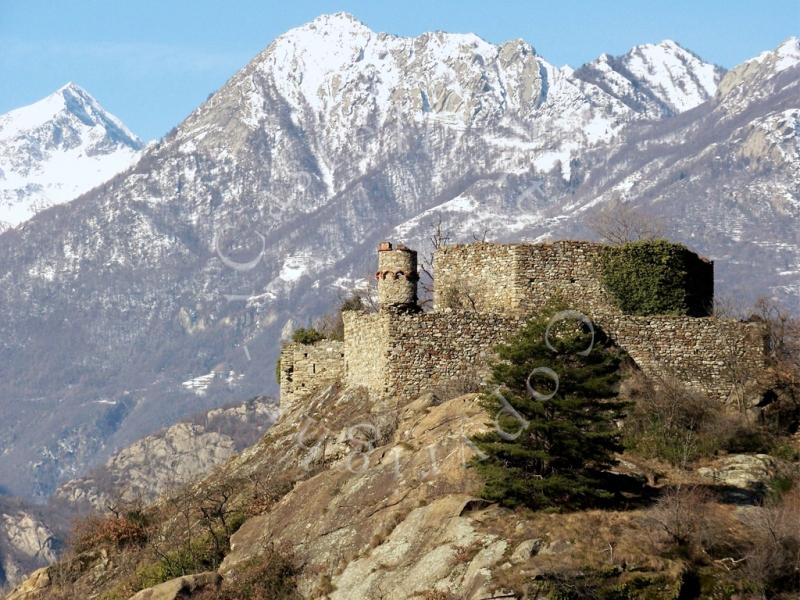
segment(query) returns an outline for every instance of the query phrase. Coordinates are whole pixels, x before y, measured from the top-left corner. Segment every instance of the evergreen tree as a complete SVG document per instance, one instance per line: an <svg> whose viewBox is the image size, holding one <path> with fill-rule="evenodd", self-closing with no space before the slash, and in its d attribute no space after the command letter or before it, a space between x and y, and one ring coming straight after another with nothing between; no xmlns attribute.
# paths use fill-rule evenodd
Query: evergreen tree
<svg viewBox="0 0 800 600"><path fill-rule="evenodd" d="M603 472L615 464L614 453L622 450L619 433L614 422L623 405L617 400L621 354L600 331L595 330L594 339L589 328L574 321L562 321L553 327L547 339L548 321L545 317L532 320L507 343L496 348L499 360L491 365L490 390L482 394L482 405L492 418L492 431L472 438L480 452L474 464L485 480L484 497L511 507L523 505L533 508L589 506L612 496L609 483Z"/></svg>

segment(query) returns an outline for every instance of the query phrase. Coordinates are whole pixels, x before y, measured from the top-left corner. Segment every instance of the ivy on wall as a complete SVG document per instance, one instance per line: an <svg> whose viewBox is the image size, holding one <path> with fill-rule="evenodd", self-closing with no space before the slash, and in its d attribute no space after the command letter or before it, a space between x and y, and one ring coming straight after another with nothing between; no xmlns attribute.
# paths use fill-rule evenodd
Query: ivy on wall
<svg viewBox="0 0 800 600"><path fill-rule="evenodd" d="M707 314L713 298L713 266L682 245L664 240L642 240L605 248L602 259L602 274L604 286L614 299L618 307L623 313L633 315L683 315L702 316Z"/></svg>

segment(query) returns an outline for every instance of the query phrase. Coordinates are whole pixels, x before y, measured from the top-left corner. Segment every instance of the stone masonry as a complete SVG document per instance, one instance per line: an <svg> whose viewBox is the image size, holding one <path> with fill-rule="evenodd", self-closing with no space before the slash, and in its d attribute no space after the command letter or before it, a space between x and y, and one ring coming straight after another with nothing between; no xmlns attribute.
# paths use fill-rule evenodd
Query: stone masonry
<svg viewBox="0 0 800 600"><path fill-rule="evenodd" d="M416 304L416 253L401 245L396 247L384 241L379 247L378 290L382 308L376 313L346 312L344 316L345 343L323 341L311 347L287 346L282 353L281 402L293 400L342 376L347 386L364 386L377 396L408 400L426 389L461 384L477 378L484 371L493 347L518 330L525 320L555 302L584 313L602 328L648 376L673 378L723 401L739 386L741 372L755 373L765 366L763 326L708 316L631 316L620 313L602 283L600 261L603 245L586 242L563 241L546 244L475 244L447 246L437 251L434 262L435 286L433 312L422 313ZM692 254L690 266L697 297L696 313L704 315L713 300L713 263Z"/></svg>
<svg viewBox="0 0 800 600"><path fill-rule="evenodd" d="M283 346L280 357L280 403L281 411L285 411L293 405L300 399L310 393L316 391L341 380L343 376L344 356L344 342L324 340L315 344L305 344L293 343Z"/></svg>

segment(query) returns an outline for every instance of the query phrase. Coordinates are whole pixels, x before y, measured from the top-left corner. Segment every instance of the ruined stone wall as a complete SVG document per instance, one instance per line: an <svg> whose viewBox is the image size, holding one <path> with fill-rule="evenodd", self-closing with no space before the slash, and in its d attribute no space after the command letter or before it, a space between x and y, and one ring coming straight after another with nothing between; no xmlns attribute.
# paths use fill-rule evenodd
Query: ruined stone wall
<svg viewBox="0 0 800 600"><path fill-rule="evenodd" d="M389 341L389 315L385 313L366 314L355 311L345 311L343 315L345 340L344 351L344 380L347 386L365 386L375 393L383 393L385 387L387 364L386 364Z"/></svg>
<svg viewBox="0 0 800 600"><path fill-rule="evenodd" d="M477 311L517 317L532 316L552 302L584 313L601 326L617 344L626 350L645 373L652 376L672 376L687 385L721 399L727 398L740 377L731 370L759 371L764 365L764 347L760 325L708 318L660 316L642 317L622 315L602 283L602 245L589 242L560 241L546 244L475 244L448 247L438 251L435 262L435 284L445 289L459 284L471 297L471 303ZM698 273L713 280L713 265L706 263L706 269ZM436 289L437 307L441 306L443 293Z"/></svg>
<svg viewBox="0 0 800 600"><path fill-rule="evenodd" d="M385 394L394 396L401 400L413 398L422 392L442 386L467 388L477 383L481 375L485 375L488 361L494 347L519 329L523 323L522 319L494 314L484 314L471 311L447 311L418 314L391 314L388 323L389 342L387 352Z"/></svg>
<svg viewBox="0 0 800 600"><path fill-rule="evenodd" d="M434 309L457 308L471 309L486 313L496 312L502 314L514 313L518 310L519 292L516 277L517 251L516 246L484 243L447 246L436 251L434 258Z"/></svg>
<svg viewBox="0 0 800 600"><path fill-rule="evenodd" d="M569 242L562 241L547 244L527 245L517 245L516 284L519 297L518 308L526 314L534 314L550 303L556 302L572 309L581 311L595 318L600 315L618 313L613 300L602 284L602 245L586 242Z"/></svg>
<svg viewBox="0 0 800 600"><path fill-rule="evenodd" d="M764 326L760 323L745 323L727 319L661 316L616 316L600 319L599 324L619 346L625 349L643 372L648 376L674 378L691 388L707 393L711 397L724 401L745 381L755 379L765 368Z"/></svg>
<svg viewBox="0 0 800 600"><path fill-rule="evenodd" d="M306 395L341 380L344 368L344 342L329 340L323 340L314 344L291 343L284 346L280 356L280 408L283 413L291 406Z"/></svg>
<svg viewBox="0 0 800 600"><path fill-rule="evenodd" d="M429 388L467 386L484 372L493 347L518 331L524 321L554 301L591 317L650 377L671 377L721 400L728 398L735 386L763 369L765 360L763 330L760 324L710 318L663 316L640 317L621 314L602 285L601 245L584 242L556 242L549 244L474 244L442 248L435 257L435 312L427 313L410 312L389 306L372 315L353 311L343 313L345 343L324 341L309 347L293 343L283 350L281 362L281 406L341 378L349 386L366 386L372 394L408 399ZM453 309L451 292L460 297Z"/></svg>

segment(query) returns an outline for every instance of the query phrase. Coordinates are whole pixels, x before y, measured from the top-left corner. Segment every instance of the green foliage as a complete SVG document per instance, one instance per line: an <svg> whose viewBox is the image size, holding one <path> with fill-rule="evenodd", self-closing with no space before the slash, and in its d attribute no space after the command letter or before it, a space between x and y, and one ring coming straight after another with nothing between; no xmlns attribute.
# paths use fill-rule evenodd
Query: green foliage
<svg viewBox="0 0 800 600"><path fill-rule="evenodd" d="M697 257L684 246L664 240L642 240L609 247L604 250L602 262L602 276L604 285L613 297L622 312L634 315L656 315L661 314L684 315L704 314L703 302L710 301L710 290L701 289L711 275L710 267L699 261ZM692 272L699 268L699 273Z"/></svg>
<svg viewBox="0 0 800 600"><path fill-rule="evenodd" d="M617 400L621 355L599 331L592 349L585 357L578 354L590 347L591 335L570 322L570 327L555 327L550 337L552 351L545 342L547 319L532 319L512 340L496 349L500 360L491 365L491 383L498 391L482 395L483 407L499 426L490 432L472 438L481 452L474 465L485 480L484 497L511 507L523 505L533 508L588 506L613 496L604 472L616 462L612 455L622 449L614 421L622 406ZM551 399L538 399L529 392L526 384L532 372L541 366L551 369L558 375L558 390L552 388L552 377L532 375L529 383L537 393L546 395L556 392ZM503 433L520 435L509 440ZM513 415L509 406L520 416ZM526 421L522 426L519 416Z"/></svg>
<svg viewBox="0 0 800 600"><path fill-rule="evenodd" d="M177 548L163 553L157 561L140 566L136 574L136 589L145 589L175 578L190 574L216 569L220 563L222 558L216 552L210 536L201 536L188 541Z"/></svg>
<svg viewBox="0 0 800 600"><path fill-rule="evenodd" d="M230 537L247 520L243 511L220 509L212 514L213 506L207 504L205 513L199 522L208 532L187 539L177 540L177 544L167 546L171 540L165 540L163 549L156 544L156 561L143 564L137 569L134 586L138 591L175 578L190 574L217 569L230 549Z"/></svg>
<svg viewBox="0 0 800 600"><path fill-rule="evenodd" d="M796 447L784 439L778 439L769 450L769 454L774 457L789 462L796 462L800 461L800 453Z"/></svg>
<svg viewBox="0 0 800 600"><path fill-rule="evenodd" d="M294 331L292 335L292 341L302 344L310 345L322 340L325 339L324 334L312 327L306 328L299 328Z"/></svg>

